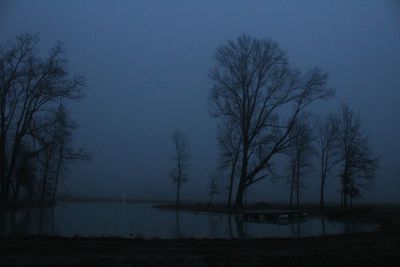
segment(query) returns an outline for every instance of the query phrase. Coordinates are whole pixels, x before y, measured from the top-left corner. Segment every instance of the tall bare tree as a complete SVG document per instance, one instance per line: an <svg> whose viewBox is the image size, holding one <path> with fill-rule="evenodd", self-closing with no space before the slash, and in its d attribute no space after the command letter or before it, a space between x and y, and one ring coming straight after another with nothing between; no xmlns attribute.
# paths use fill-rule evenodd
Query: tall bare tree
<svg viewBox="0 0 400 267"><path fill-rule="evenodd" d="M176 194L176 207L179 211L180 201L180 194L181 188L184 183L188 181L189 174L188 171L189 166L190 154L189 146L187 138L185 134L179 131L175 131L172 137L173 142L175 151L173 161L174 159L174 165L170 173L170 176L177 189Z"/></svg>
<svg viewBox="0 0 400 267"><path fill-rule="evenodd" d="M16 175L17 163L22 144L32 142L32 132L38 132L51 126L55 121L50 119L55 112L57 103L63 99L75 100L80 98L83 79L79 76L71 77L67 70L62 45L59 43L51 49L46 58L39 57L38 48L38 39L35 35L25 34L17 37L15 41L4 47L0 47L0 201L5 202L9 200L12 192L15 196L18 189Z"/></svg>
<svg viewBox="0 0 400 267"><path fill-rule="evenodd" d="M378 159L373 154L370 149L366 135L361 129L360 118L354 115L354 113L347 105L343 104L339 114L337 114L335 124L335 133L338 144L340 158L342 166L341 165L340 177L342 188L341 192L342 198L342 207L347 208L349 204L352 206L353 198L361 196L361 189L367 189L375 177L378 166Z"/></svg>
<svg viewBox="0 0 400 267"><path fill-rule="evenodd" d="M337 126L335 124L336 122L332 115L328 115L323 118L316 121L317 136L316 140L317 140L318 154L320 165L320 208L323 209L325 204L324 197L325 188L326 180L329 174L333 169L340 161L338 154L338 144L335 138L335 130Z"/></svg>
<svg viewBox="0 0 400 267"><path fill-rule="evenodd" d="M241 207L243 203L243 198L246 188L267 177L267 171L276 155L285 151L290 140L290 133L299 115L304 109L317 100L326 98L331 95L332 91L326 88L327 75L317 68L303 74L298 70L290 67L285 53L276 42L268 39L255 39L243 34L235 40L229 41L224 45L218 48L214 56L215 64L210 73L210 77L214 83L210 93L209 99L212 115L222 118L222 126L227 121L231 121L241 140L240 149L240 171L235 202L235 207Z"/></svg>

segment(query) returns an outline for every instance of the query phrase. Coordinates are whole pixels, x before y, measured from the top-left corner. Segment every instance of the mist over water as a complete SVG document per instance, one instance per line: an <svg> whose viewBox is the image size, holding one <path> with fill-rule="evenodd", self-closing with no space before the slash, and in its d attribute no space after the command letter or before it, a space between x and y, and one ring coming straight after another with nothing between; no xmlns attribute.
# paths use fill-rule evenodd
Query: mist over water
<svg viewBox="0 0 400 267"><path fill-rule="evenodd" d="M240 1L224 0L117 0L0 0L0 266L294 266L400 266L400 27L400 0L337 0L333 1L297 0Z"/></svg>
<svg viewBox="0 0 400 267"><path fill-rule="evenodd" d="M85 146L94 156L92 161L75 164L63 182L60 191L80 196L103 196L119 198L124 191L127 196L141 198L174 199L174 188L168 176L173 150L171 135L176 128L187 133L191 149L190 180L183 188L183 199L205 200L208 178L217 158L216 135L216 121L209 116L207 97L212 84L208 77L213 54L218 46L244 33L259 38L270 37L287 50L290 62L305 70L318 66L329 73L329 84L337 91L334 99L316 105L312 110L316 115L335 110L344 100L360 115L373 149L381 164L372 192L367 192L361 201L388 202L399 201L400 123L400 90L400 57L399 6L392 1L337 1L333 3L308 1L294 5L277 1L259 2L203 1L199 2L155 1L120 1L116 3L107 1L1 1L0 6L0 41L12 40L17 34L27 32L38 33L41 40L41 53L45 53L58 39L64 43L71 72L83 73L87 82L84 100L70 105L70 114L80 127L75 134L75 143ZM249 193L252 200L288 201L287 184L267 179ZM303 201L316 201L318 197L318 169L307 180L307 189L302 196ZM339 193L338 179L334 178L327 183L327 200L337 200Z"/></svg>

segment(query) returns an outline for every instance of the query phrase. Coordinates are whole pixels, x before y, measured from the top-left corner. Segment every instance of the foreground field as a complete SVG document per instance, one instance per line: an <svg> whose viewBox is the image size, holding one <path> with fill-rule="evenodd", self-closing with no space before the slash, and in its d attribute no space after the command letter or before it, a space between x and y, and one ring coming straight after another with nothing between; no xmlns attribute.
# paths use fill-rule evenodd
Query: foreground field
<svg viewBox="0 0 400 267"><path fill-rule="evenodd" d="M0 242L0 266L400 266L400 240L398 235L383 233L370 233L366 234L349 235L313 238L285 239L235 240L151 240L108 238L61 238L37 237L3 238Z"/></svg>

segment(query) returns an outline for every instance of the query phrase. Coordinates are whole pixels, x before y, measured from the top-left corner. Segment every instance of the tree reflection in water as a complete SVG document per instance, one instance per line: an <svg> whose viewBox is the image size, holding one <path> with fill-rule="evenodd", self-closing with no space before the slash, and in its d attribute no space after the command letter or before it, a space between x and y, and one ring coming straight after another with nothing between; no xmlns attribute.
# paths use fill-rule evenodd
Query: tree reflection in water
<svg viewBox="0 0 400 267"><path fill-rule="evenodd" d="M312 216L297 219L253 220L245 220L241 217L234 214L201 213L181 211L160 211L148 205L127 205L126 210L116 210L115 204L71 204L67 203L53 208L37 209L0 212L0 236L16 234L21 235L44 234L51 235L72 236L78 234L86 236L118 236L125 237L139 236L145 238L240 238L286 237L323 236L327 235L375 231L377 226L367 221L357 220L353 218L340 218L336 219Z"/></svg>

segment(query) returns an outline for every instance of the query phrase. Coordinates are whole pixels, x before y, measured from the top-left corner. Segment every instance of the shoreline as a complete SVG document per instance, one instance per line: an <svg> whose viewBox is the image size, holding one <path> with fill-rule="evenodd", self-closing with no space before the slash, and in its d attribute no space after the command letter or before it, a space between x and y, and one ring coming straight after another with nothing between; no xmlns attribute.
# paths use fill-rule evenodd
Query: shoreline
<svg viewBox="0 0 400 267"><path fill-rule="evenodd" d="M178 266L309 266L400 266L400 206L379 206L359 213L350 213L345 215L356 218L368 218L379 224L381 230L372 232L306 237L259 238L253 239L197 239L193 238L173 239L146 239L138 237L127 238L119 237L84 237L80 236L68 237L32 235L24 236L11 235L0 237L0 266L163 266L167 267Z"/></svg>

